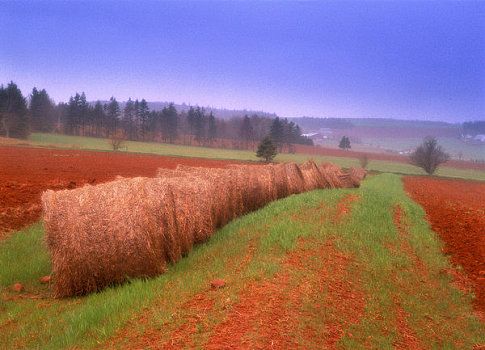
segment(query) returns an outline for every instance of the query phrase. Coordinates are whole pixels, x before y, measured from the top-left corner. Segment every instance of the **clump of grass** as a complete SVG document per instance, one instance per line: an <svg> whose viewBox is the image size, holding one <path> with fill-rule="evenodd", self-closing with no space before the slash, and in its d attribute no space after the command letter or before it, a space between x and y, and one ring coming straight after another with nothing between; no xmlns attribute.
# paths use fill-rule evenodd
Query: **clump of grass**
<svg viewBox="0 0 485 350"><path fill-rule="evenodd" d="M10 289L12 285L16 283L27 285L34 283L42 277L50 274L51 268L50 257L43 242L44 238L44 234L42 230L42 225L38 223L22 231L12 234L8 239L0 240L0 286Z"/></svg>

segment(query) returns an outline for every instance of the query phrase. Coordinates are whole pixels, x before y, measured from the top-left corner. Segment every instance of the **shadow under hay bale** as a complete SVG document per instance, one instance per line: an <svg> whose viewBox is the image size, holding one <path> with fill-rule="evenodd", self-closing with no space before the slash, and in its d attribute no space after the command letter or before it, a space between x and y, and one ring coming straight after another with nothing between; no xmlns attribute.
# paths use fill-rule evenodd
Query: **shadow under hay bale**
<svg viewBox="0 0 485 350"><path fill-rule="evenodd" d="M279 198L319 188L355 186L365 174L357 168L347 173L332 165L318 166L311 160L300 167L294 163L262 166L238 165L220 169L213 169L179 166L174 170L158 169L156 178L119 178L113 182L70 190L45 192L42 196L44 223L47 234L46 241L50 250L53 265L55 296L60 297L80 295L99 290L114 283L121 283L128 277L146 277L158 275L166 270L166 264L177 261L189 252L193 245L207 240L216 230L235 218L257 209Z"/></svg>

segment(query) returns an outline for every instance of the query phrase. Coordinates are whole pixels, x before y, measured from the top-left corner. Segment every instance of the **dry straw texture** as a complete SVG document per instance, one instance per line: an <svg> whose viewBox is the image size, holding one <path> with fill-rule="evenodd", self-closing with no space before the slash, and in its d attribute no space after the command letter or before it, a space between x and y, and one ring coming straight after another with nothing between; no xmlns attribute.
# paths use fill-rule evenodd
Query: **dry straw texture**
<svg viewBox="0 0 485 350"><path fill-rule="evenodd" d="M129 277L145 277L154 276L165 271L167 263L175 262L188 253L194 244L207 240L217 229L237 217L259 208L276 199L320 188L356 187L365 175L365 171L353 167L348 173L328 162L318 167L312 160L300 166L294 163L262 166L241 165L218 169L196 168L181 166L174 170L159 169L156 178L119 178L112 182L94 186L90 185L72 190L45 192L42 197L44 220L47 235L46 239L52 258L55 294L59 297L80 295L99 290L109 285L122 282Z"/></svg>

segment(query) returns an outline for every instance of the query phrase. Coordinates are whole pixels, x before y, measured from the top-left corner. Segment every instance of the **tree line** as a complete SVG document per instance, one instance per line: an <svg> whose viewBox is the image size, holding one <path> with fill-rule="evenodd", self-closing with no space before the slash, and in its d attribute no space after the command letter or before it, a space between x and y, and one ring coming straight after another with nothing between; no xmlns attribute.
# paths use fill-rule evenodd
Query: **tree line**
<svg viewBox="0 0 485 350"><path fill-rule="evenodd" d="M11 82L5 87L0 86L0 136L20 138L27 138L30 132L56 132L71 135L109 138L114 137L136 141L147 141L222 146L245 149L253 149L258 141L269 135L281 151L285 147L291 152L293 144L313 145L313 141L303 136L300 127L293 122L278 117L272 118L255 114L242 117L234 117L229 120L216 118L213 114L198 106L190 106L188 110L179 113L172 102L161 110L150 110L145 99L139 100L130 99L124 103L120 103L112 96L108 102L97 101L93 103L89 103L84 92L73 95L66 104L62 102L56 105L45 90L34 88L28 98L24 97L15 83ZM230 145L225 145L223 139L232 141Z"/></svg>

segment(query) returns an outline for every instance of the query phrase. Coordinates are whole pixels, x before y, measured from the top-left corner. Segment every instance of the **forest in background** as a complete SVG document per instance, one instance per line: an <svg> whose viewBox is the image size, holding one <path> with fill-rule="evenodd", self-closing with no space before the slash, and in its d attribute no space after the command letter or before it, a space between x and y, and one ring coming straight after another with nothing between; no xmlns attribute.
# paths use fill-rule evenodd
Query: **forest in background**
<svg viewBox="0 0 485 350"><path fill-rule="evenodd" d="M11 82L7 87L0 86L0 136L20 138L27 138L30 132L55 132L69 135L114 138L136 141L148 141L189 144L245 149L254 149L254 145L267 135L271 136L282 152L284 148L291 152L293 144L313 145L313 141L303 135L300 127L295 123L282 118L255 114L236 115L229 119L217 118L213 111L197 106L188 106L178 111L174 103L166 103L161 110L152 110L145 99L129 100L120 104L113 96L109 101L88 102L85 93L77 93L66 103L55 104L45 89L41 90L34 88L28 98L24 97L15 83Z"/></svg>

